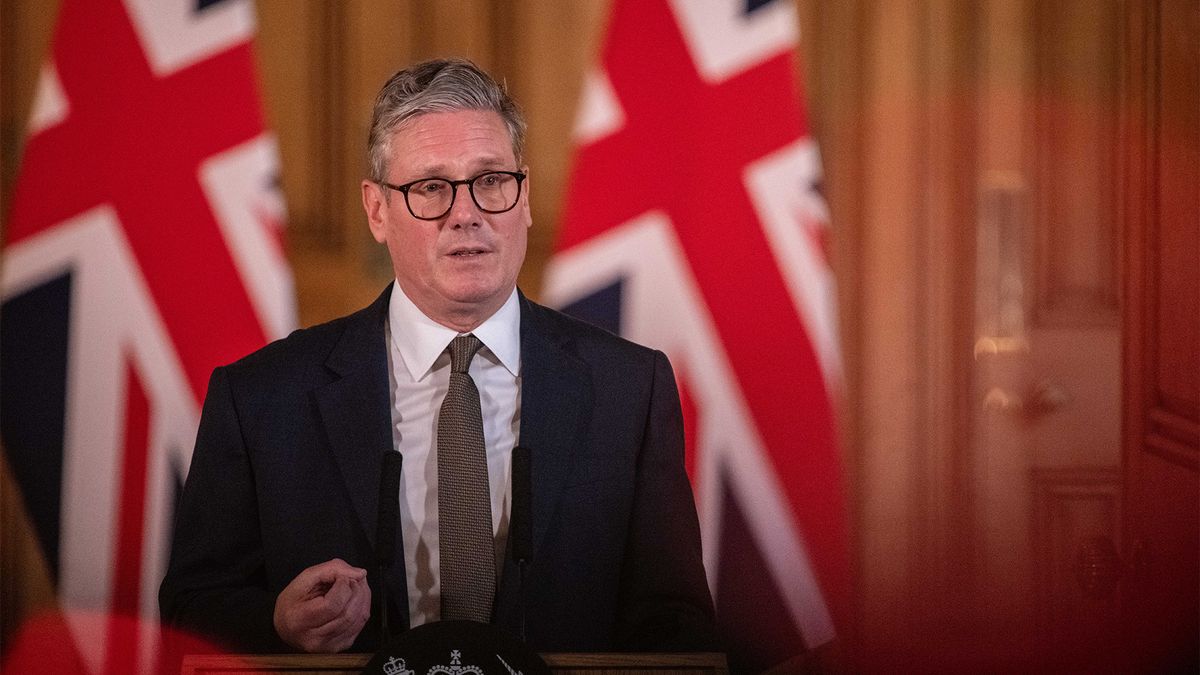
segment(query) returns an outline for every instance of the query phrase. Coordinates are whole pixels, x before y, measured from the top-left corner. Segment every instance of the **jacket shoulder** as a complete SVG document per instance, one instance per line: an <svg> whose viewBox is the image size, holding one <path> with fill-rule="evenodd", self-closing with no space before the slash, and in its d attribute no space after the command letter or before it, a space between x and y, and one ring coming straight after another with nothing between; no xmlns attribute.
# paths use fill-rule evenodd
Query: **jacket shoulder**
<svg viewBox="0 0 1200 675"><path fill-rule="evenodd" d="M348 340L362 340L376 334L382 341L388 294L386 290L374 303L353 313L313 326L295 330L287 336L274 341L225 367L229 371L248 375L260 371L301 370L310 367L319 367L329 362L335 351Z"/></svg>
<svg viewBox="0 0 1200 675"><path fill-rule="evenodd" d="M659 356L666 357L659 351L634 342L588 322L529 300L525 299L528 311L526 316L536 329L550 336L562 343L566 348L578 354L597 354L619 358L628 362L652 362Z"/></svg>

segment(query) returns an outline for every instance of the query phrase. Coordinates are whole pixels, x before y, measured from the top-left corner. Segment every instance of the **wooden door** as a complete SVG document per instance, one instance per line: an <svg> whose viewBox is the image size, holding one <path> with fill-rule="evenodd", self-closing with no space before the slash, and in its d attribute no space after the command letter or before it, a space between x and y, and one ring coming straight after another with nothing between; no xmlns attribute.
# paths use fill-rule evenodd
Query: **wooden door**
<svg viewBox="0 0 1200 675"><path fill-rule="evenodd" d="M1196 208L1197 48L1196 0L912 0L893 2L804 3L814 108L828 175L846 359L846 428L855 494L857 613L853 647L867 672L1148 671L1173 654L1196 653L1196 471L1197 271Z"/></svg>
<svg viewBox="0 0 1200 675"><path fill-rule="evenodd" d="M1037 667L1091 663L1117 633L1117 602L1080 583L1080 564L1097 541L1116 541L1120 528L1120 337L1118 291L1118 206L1120 49L1121 10L1117 2L988 2L983 17L984 46L980 65L979 184L975 260L975 339L972 395L977 402L972 440L975 499L974 611L987 664Z"/></svg>
<svg viewBox="0 0 1200 675"><path fill-rule="evenodd" d="M1200 406L1200 144L1200 4L1193 0L1159 0L1151 2L990 3L985 33L998 45L985 53L981 80L989 112L981 126L981 181L976 266L976 394L984 401L976 419L978 545L977 608L990 644L1002 662L1040 666L1152 668L1195 666L1198 647L1200 528L1198 413Z"/></svg>
<svg viewBox="0 0 1200 675"><path fill-rule="evenodd" d="M1200 668L1200 358L1200 3L1195 0L1161 0L1132 4L1129 21L1130 66L1128 70L1129 121L1125 203L1126 296L1124 318L1124 439L1126 519L1120 560L1097 560L1098 575L1109 587L1118 582L1125 611L1126 663L1145 672L1197 672Z"/></svg>

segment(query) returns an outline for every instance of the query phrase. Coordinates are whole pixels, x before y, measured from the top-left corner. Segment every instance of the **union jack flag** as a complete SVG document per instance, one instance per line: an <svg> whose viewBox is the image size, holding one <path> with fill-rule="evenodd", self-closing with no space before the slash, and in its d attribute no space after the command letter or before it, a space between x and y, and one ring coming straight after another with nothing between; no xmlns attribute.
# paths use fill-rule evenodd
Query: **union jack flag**
<svg viewBox="0 0 1200 675"><path fill-rule="evenodd" d="M3 445L50 568L76 646L91 672L143 672L156 667L157 588L165 570L175 499L189 464L201 404L211 370L287 333L295 323L291 275L280 244L284 205L277 183L277 148L261 113L252 47L255 24L252 0L64 0L49 57L42 69L24 154L5 233L0 290L0 387Z"/></svg>
<svg viewBox="0 0 1200 675"><path fill-rule="evenodd" d="M832 278L825 249L829 217L819 190L821 177L818 151L809 133L793 64L799 21L789 0L615 0L600 66L587 76L576 132L578 146L556 253L546 270L543 299L632 339L665 350L675 364L687 429L687 466L697 499L710 584L734 669L760 669L832 640L847 603L850 576L843 480L832 399L841 381Z"/></svg>

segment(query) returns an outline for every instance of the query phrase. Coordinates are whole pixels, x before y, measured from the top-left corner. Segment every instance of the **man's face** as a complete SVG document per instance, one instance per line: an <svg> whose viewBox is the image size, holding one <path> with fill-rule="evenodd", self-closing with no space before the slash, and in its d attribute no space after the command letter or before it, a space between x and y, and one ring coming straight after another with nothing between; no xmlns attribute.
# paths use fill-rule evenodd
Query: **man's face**
<svg viewBox="0 0 1200 675"><path fill-rule="evenodd" d="M450 212L435 221L419 220L409 212L403 194L369 181L362 181L363 202L374 239L387 245L398 284L415 305L433 320L461 331L471 330L501 307L512 291L526 252L528 229L532 223L528 201L529 180L525 181L517 206L503 213L491 214L481 211L471 198L467 185L459 186ZM501 116L488 110L429 113L410 119L391 133L386 181L399 186L424 178L468 179L490 170L519 171L510 140Z"/></svg>

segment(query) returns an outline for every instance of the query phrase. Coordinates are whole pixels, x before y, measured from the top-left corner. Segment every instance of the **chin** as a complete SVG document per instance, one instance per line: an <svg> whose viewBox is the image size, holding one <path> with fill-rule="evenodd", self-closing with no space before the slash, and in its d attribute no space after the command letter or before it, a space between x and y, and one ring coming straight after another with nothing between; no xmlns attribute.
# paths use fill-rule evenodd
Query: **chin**
<svg viewBox="0 0 1200 675"><path fill-rule="evenodd" d="M477 305L485 306L493 302L504 303L515 284L517 276L503 273L500 269L491 270L474 270L470 273L448 274L440 277L434 289L444 298L460 306Z"/></svg>
<svg viewBox="0 0 1200 675"><path fill-rule="evenodd" d="M503 289L493 286L462 286L452 289L448 289L444 296L459 305L483 305L498 298L502 301L504 298L498 297L503 293Z"/></svg>

